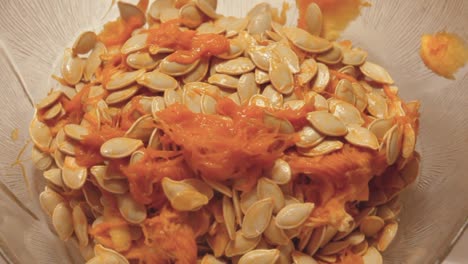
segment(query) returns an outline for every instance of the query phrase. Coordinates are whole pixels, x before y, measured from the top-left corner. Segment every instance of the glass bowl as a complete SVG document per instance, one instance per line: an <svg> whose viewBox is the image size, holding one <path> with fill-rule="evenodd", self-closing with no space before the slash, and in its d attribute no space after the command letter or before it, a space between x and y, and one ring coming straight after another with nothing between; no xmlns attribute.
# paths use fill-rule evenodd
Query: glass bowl
<svg viewBox="0 0 468 264"><path fill-rule="evenodd" d="M419 56L420 38L422 34L444 30L457 33L468 40L468 3L464 0L439 1L435 0L407 0L379 1L371 1L372 7L362 9L362 15L348 27L342 35L342 39L351 39L354 43L368 51L372 60L387 68L400 88L400 94L406 100L418 99L422 101L421 118L421 128L417 148L422 157L420 177L402 196L403 207L398 235L391 247L384 255L386 263L437 263L445 257L457 235L465 224L468 216L468 178L465 174L468 170L468 119L466 113L468 109L468 66L457 73L456 80L447 80L435 75L424 66ZM93 0L3 0L0 12L0 83L2 87L0 95L0 155L2 164L0 183L0 258L11 263L83 263L72 241L64 244L53 233L48 218L41 211L37 197L43 186L42 174L33 168L30 156L31 144L28 134L28 125L33 115L34 105L54 86L50 77L62 55L64 50L81 31L88 29L98 30L103 23L116 16L116 7L109 13L109 6L115 1ZM225 15L241 16L260 0L219 0L218 12ZM288 13L288 23L295 23L297 16L293 1L289 1L292 7ZM281 6L282 0L269 1L273 6Z"/></svg>

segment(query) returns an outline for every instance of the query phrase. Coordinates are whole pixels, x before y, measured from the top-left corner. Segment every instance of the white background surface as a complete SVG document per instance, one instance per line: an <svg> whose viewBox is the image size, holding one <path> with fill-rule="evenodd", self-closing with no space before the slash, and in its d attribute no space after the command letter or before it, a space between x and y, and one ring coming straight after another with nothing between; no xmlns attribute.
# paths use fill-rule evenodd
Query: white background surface
<svg viewBox="0 0 468 264"><path fill-rule="evenodd" d="M450 254L447 258L443 263L444 264L464 264L468 263L468 232L464 232L464 233Z"/></svg>

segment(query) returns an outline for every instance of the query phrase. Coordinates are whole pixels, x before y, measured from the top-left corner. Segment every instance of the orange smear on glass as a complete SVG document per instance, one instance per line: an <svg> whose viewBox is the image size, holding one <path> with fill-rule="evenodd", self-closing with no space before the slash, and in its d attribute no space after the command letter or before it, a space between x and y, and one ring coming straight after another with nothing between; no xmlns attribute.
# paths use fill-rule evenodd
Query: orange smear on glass
<svg viewBox="0 0 468 264"><path fill-rule="evenodd" d="M323 16L323 23L322 36L330 40L336 40L344 29L354 20L360 15L361 8L364 6L369 6L370 4L361 0L296 0L296 3L299 10L299 17L298 26L305 29L306 10L310 3L316 3L321 9Z"/></svg>
<svg viewBox="0 0 468 264"><path fill-rule="evenodd" d="M420 54L425 65L435 73L449 79L454 79L454 74L468 62L468 45L462 38L455 34L444 32L440 32L432 35L428 34L422 36Z"/></svg>
<svg viewBox="0 0 468 264"><path fill-rule="evenodd" d="M203 57L208 57L221 54L229 50L229 42L227 38L221 35L215 34L196 34L196 31L191 30L181 31L179 27L180 21L178 20L172 20L162 24L158 27L154 27L148 30L149 36L147 40L147 44L167 48L171 48L177 50L167 58L171 61L183 64L190 64Z"/></svg>

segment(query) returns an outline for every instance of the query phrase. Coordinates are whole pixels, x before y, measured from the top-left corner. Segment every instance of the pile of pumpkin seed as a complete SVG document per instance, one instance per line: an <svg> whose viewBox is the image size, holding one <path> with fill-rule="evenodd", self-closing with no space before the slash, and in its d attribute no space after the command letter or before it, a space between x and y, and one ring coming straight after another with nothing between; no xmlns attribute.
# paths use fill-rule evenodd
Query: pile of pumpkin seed
<svg viewBox="0 0 468 264"><path fill-rule="evenodd" d="M216 13L217 0L192 0L179 9L174 6L174 0L156 0L151 4L147 15L132 4L118 2L121 19L137 16L147 22L146 27L179 18L186 19L180 28L225 35L230 41L229 52L189 64L180 64L166 59L175 50L147 45L148 33L138 28L120 49L107 50L106 46L98 41L95 32L82 32L71 49L66 49L61 71L64 84L36 105L46 121L57 121L65 116L66 111L60 102L61 97L73 98L86 84L92 83L89 98L110 92L106 97L84 110L92 113L100 120L108 120L125 110L132 99L143 91L153 95L141 97L139 103L145 112L122 137L114 138L102 144L100 151L105 159L129 158L130 163L139 161L144 155L140 148L160 148L158 141L162 131L148 131L145 124L154 122L156 113L175 103L182 103L195 113L217 114L215 94L232 99L235 103L255 105L266 109L299 108L311 103L315 110L307 115L308 125L297 132L288 120L266 114L265 123L279 127L282 133L298 133L300 140L296 145L298 154L311 157L325 155L341 149L347 144L384 152L389 166L398 163L398 169L409 179L417 174L418 158L414 158L415 130L410 124L400 125L393 119L405 116L408 109L417 111L418 102L409 102L404 109L400 97L389 97L378 84L387 84L395 95L399 91L385 68L367 60L367 51L320 38L322 15L316 3L307 8L307 30L284 26L272 20L272 8L266 3L255 6L245 18L226 17ZM177 181L167 178L162 179L163 192L175 210L197 212L212 199L221 210L204 219L205 230L198 230L204 239L199 239L199 263L275 263L283 264L336 263L339 255L346 250L362 256L365 264L382 264L381 252L385 251L397 233L400 208L397 191L390 197L381 194L361 208L358 215L339 227L330 225L312 226L306 221L316 205L305 201L302 193L292 191L292 170L285 160L278 158L270 174L259 179L254 190L243 192L230 185L202 178ZM107 202L100 190L116 196L121 215L131 227L120 239L139 240L142 236L140 225L148 216L147 208L133 199L125 175L108 172L106 163L87 168L77 165L74 145L89 133L87 120L78 124L67 124L54 135L46 124L35 117L29 127L34 146L31 156L36 167L43 172L47 187L40 195L40 202L46 213L50 215L57 234L63 240L73 240L77 242L86 263L130 263L124 256L127 248L106 248L87 232L105 219L101 216ZM108 56L119 52L126 55L126 63L134 70L115 72L105 87L96 77L95 72L108 62ZM353 77L355 82L342 78L333 93L325 90L334 77L332 70ZM293 91L296 86L307 87L303 98L299 98Z"/></svg>

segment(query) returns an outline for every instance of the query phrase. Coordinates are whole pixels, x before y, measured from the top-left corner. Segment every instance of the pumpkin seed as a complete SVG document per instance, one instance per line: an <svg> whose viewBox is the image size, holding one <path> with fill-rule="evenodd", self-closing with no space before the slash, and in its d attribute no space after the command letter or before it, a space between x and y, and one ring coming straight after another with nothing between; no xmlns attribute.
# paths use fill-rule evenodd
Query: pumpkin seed
<svg viewBox="0 0 468 264"><path fill-rule="evenodd" d="M327 112L323 111L314 111L316 112L311 112L307 114L307 119L316 130L325 135L334 136L343 136L347 134L347 129L345 125L337 118L331 114Z"/></svg>
<svg viewBox="0 0 468 264"><path fill-rule="evenodd" d="M272 198L265 198L267 199L260 200L251 205L247 210L244 217L242 225L242 233L244 237L249 238L254 238L261 235L268 225L270 221L272 214L274 205Z"/></svg>
<svg viewBox="0 0 468 264"><path fill-rule="evenodd" d="M81 54L85 54L92 50L94 48L97 41L97 36L94 32L88 31L81 33L79 37L78 37L73 45L73 46L72 50L74 55Z"/></svg>
<svg viewBox="0 0 468 264"><path fill-rule="evenodd" d="M263 249L257 249L249 252L242 256L239 260L238 264L247 264L264 263L273 264L279 257L280 253L278 249L269 249L271 250Z"/></svg>
<svg viewBox="0 0 468 264"><path fill-rule="evenodd" d="M74 229L73 228L73 221L72 212L70 208L64 203L59 203L55 208L53 211L52 218L52 223L58 235L61 240L66 241L70 238L73 233Z"/></svg>
<svg viewBox="0 0 468 264"><path fill-rule="evenodd" d="M108 158L122 158L130 156L132 153L142 146L143 146L143 142L140 140L128 138L118 137L107 141L101 146L100 151L101 155Z"/></svg>
<svg viewBox="0 0 468 264"><path fill-rule="evenodd" d="M276 217L276 223L279 228L284 229L292 229L298 227L304 223L308 218L313 210L315 206L313 203L298 203L296 204L291 204L286 206L279 211Z"/></svg>

